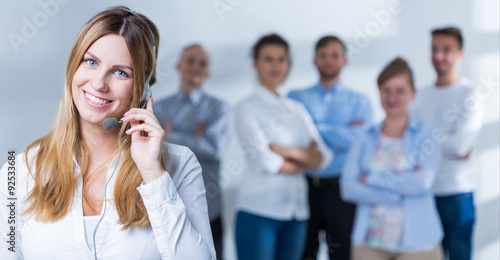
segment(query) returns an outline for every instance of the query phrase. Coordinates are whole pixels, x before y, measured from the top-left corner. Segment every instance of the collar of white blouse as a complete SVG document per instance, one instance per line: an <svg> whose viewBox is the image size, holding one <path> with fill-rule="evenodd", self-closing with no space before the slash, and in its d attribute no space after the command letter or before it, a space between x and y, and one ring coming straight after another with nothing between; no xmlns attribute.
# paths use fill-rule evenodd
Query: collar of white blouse
<svg viewBox="0 0 500 260"><path fill-rule="evenodd" d="M255 95L256 95L267 103L272 104L277 104L282 102L287 99L286 98L285 96L281 94L279 90L278 91L278 96L271 91L267 88L262 85L259 84L255 89Z"/></svg>

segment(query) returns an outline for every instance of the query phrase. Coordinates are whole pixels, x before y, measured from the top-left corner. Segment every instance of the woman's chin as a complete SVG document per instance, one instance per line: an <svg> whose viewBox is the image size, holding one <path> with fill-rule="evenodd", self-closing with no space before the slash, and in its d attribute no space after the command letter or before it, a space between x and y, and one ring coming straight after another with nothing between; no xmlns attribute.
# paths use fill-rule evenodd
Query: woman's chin
<svg viewBox="0 0 500 260"><path fill-rule="evenodd" d="M386 116L389 117L399 117L403 116L407 114L407 113L406 109L405 111L397 110L386 110Z"/></svg>
<svg viewBox="0 0 500 260"><path fill-rule="evenodd" d="M102 118L102 116L98 117L87 117L80 115L80 123L91 126L89 125L102 125L102 122L107 118Z"/></svg>

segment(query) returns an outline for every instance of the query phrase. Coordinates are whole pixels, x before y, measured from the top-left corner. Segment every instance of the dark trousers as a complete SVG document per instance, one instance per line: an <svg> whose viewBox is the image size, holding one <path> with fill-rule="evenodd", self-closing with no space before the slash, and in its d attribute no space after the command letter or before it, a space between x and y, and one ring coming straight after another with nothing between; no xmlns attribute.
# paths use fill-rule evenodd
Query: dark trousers
<svg viewBox="0 0 500 260"><path fill-rule="evenodd" d="M220 216L214 220L210 223L215 248L217 256L217 260L219 260L223 259L222 254L223 254L222 247L222 236L223 238L222 225L221 218Z"/></svg>
<svg viewBox="0 0 500 260"><path fill-rule="evenodd" d="M305 243L307 224L307 220L278 220L260 216L249 213L240 210L237 215L235 236L237 252L239 260L300 260L303 253L303 248Z"/></svg>
<svg viewBox="0 0 500 260"><path fill-rule="evenodd" d="M350 260L351 250L351 235L356 207L354 204L345 202L340 198L339 177L324 179L314 179L308 177L309 189L310 218L308 224L307 239L304 260L316 260L319 247L318 231L322 230L326 231L326 241L330 260Z"/></svg>
<svg viewBox="0 0 500 260"><path fill-rule="evenodd" d="M444 232L444 237L442 243L445 259L454 260L470 260L472 256L472 241L473 227L475 220L475 210L473 202L473 193L463 193L450 196L436 196L436 205L441 219Z"/></svg>

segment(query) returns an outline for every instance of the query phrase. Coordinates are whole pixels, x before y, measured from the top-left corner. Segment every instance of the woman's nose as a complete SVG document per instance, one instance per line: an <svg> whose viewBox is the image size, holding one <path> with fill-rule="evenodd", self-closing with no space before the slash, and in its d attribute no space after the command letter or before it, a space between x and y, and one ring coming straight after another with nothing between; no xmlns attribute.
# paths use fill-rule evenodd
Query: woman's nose
<svg viewBox="0 0 500 260"><path fill-rule="evenodd" d="M108 81L107 83L108 79L107 74L103 72L100 72L99 74L98 72L92 80L92 88L97 91L102 92L107 92L109 88Z"/></svg>

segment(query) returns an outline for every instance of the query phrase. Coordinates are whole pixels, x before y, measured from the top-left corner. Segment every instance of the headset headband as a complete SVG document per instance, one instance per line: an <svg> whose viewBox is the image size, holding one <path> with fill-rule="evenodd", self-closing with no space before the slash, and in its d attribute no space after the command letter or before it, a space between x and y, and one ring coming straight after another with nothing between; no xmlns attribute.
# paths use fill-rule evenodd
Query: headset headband
<svg viewBox="0 0 500 260"><path fill-rule="evenodd" d="M141 101L145 101L142 107L143 109L145 107L147 102L151 96L152 95L150 83L151 78L153 73L155 69L155 64L147 79L145 83L143 94L141 98ZM140 15L133 11L125 8L121 8L121 9L139 17L142 21L143 20L146 25L146 26L150 32L152 38L153 44L153 52L155 56L156 54L156 43L154 35L147 23Z"/></svg>

